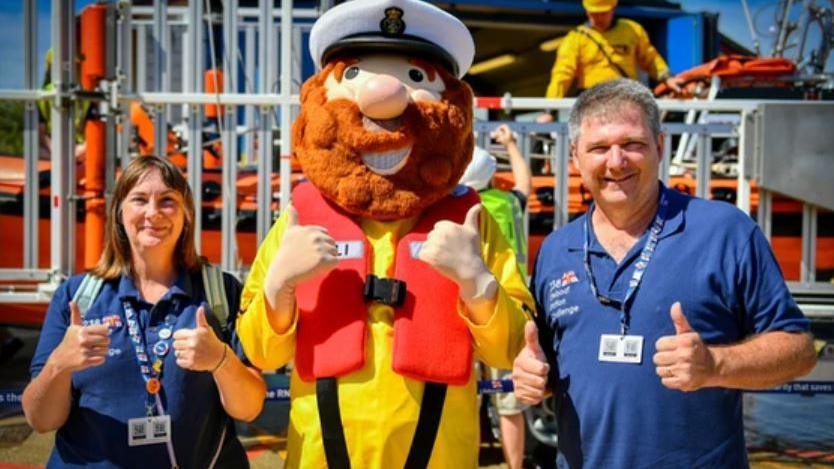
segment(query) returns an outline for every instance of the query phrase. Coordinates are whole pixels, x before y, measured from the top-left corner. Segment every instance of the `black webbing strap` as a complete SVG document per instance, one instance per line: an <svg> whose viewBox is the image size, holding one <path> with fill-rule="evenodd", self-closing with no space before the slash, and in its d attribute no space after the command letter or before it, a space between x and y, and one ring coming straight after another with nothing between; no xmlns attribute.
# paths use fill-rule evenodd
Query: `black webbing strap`
<svg viewBox="0 0 834 469"><path fill-rule="evenodd" d="M619 73L622 78L629 78L629 77L625 70L618 64L614 60L608 53L603 45L594 37L594 33L586 25L581 25L576 28L577 33L578 32L593 42L606 59L609 64Z"/></svg>
<svg viewBox="0 0 834 469"><path fill-rule="evenodd" d="M447 388L446 384L426 382L419 416L411 447L405 464L404 469L423 469L427 467L434 445L439 426Z"/></svg>
<svg viewBox="0 0 834 469"><path fill-rule="evenodd" d="M336 378L319 378L316 382L316 394L322 432L322 437L328 469L350 469L350 463L339 408ZM425 385L419 417L409 453L403 469L423 469L427 467L434 445L439 426L446 394L447 386L441 383L427 383Z"/></svg>
<svg viewBox="0 0 834 469"><path fill-rule="evenodd" d="M350 464L339 407L337 387L337 380L334 376L329 378L317 378L316 383L316 394L322 434L322 438L328 469L350 469Z"/></svg>

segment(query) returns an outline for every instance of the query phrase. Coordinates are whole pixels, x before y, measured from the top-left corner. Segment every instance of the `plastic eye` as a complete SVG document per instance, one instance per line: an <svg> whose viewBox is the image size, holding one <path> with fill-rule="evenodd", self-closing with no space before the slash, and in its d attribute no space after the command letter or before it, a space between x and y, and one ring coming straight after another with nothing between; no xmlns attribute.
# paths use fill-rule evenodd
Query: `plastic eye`
<svg viewBox="0 0 834 469"><path fill-rule="evenodd" d="M354 67L349 67L344 73L344 78L350 80L354 78L358 75L359 71L358 67L352 66Z"/></svg>
<svg viewBox="0 0 834 469"><path fill-rule="evenodd" d="M422 82L424 77L423 73L419 70L415 69L411 69L409 72L409 76L412 81L417 82Z"/></svg>

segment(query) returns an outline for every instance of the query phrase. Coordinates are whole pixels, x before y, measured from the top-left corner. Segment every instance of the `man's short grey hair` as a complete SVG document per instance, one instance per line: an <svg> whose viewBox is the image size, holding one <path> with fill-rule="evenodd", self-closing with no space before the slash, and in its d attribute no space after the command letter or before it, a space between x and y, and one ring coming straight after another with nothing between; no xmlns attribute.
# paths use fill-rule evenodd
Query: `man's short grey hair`
<svg viewBox="0 0 834 469"><path fill-rule="evenodd" d="M656 141L661 133L660 124L660 112L652 93L643 85L636 81L624 78L620 78L597 85L583 92L572 107L569 120L569 133L570 141L575 144L579 139L582 120L589 117L614 116L621 116L624 105L631 104L637 107L641 112Z"/></svg>

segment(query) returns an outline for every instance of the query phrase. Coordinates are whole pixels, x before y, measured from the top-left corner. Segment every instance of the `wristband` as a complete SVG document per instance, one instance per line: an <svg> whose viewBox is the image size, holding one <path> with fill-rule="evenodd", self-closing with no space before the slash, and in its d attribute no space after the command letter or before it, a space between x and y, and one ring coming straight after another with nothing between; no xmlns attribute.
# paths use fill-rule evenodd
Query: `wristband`
<svg viewBox="0 0 834 469"><path fill-rule="evenodd" d="M225 364L227 357L227 351L228 347L224 342L223 347L223 354L220 360L216 366L210 371L210 373L214 373L218 370Z"/></svg>

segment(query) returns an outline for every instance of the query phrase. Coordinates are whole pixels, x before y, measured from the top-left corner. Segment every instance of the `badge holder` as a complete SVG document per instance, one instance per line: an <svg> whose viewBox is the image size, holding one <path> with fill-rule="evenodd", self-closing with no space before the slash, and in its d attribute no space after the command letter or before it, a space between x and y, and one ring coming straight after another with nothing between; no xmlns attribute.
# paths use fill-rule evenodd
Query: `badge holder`
<svg viewBox="0 0 834 469"><path fill-rule="evenodd" d="M603 334L600 339L600 343L598 357L599 361L605 362L624 363L640 364L642 361L643 337L635 335Z"/></svg>

